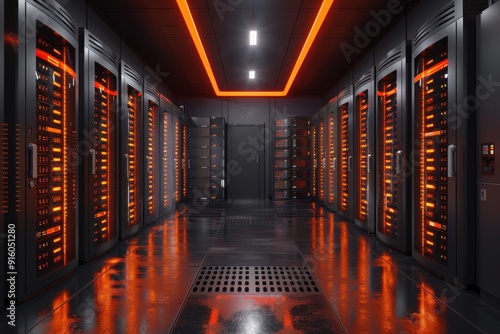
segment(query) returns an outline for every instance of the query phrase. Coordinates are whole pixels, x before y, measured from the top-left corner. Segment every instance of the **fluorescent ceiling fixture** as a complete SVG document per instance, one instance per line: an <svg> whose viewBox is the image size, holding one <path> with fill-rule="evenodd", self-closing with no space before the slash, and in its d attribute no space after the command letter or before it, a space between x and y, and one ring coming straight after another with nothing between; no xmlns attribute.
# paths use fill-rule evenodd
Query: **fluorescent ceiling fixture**
<svg viewBox="0 0 500 334"><path fill-rule="evenodd" d="M254 70L250 70L249 73L249 79L255 79L255 72Z"/></svg>
<svg viewBox="0 0 500 334"><path fill-rule="evenodd" d="M187 0L176 0L183 17L200 57L216 95L223 97L282 97L287 95L306 57L332 5L334 0L323 0L322 4L310 30L308 35L290 75L285 87L282 91L221 91L218 86L217 82L210 63L189 7Z"/></svg>
<svg viewBox="0 0 500 334"><path fill-rule="evenodd" d="M250 31L250 45L257 45L257 31Z"/></svg>

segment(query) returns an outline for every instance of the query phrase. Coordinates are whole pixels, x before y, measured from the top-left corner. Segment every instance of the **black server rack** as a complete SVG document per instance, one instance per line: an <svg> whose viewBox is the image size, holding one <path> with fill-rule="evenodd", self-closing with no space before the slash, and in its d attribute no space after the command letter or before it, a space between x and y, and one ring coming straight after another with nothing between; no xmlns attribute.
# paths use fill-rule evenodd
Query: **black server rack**
<svg viewBox="0 0 500 334"><path fill-rule="evenodd" d="M226 199L225 182L225 173L226 139L226 122L224 117L211 117L210 120L210 199L213 201Z"/></svg>
<svg viewBox="0 0 500 334"><path fill-rule="evenodd" d="M174 148L172 144L173 142L172 129L172 119L173 105L167 97L160 95L160 103L161 143L161 179L160 214L162 216L172 211L173 203L173 157Z"/></svg>
<svg viewBox="0 0 500 334"><path fill-rule="evenodd" d="M403 164L407 153L408 142L410 138L408 126L409 119L408 96L409 89L407 81L409 67L406 41L390 52L376 67L377 89L377 167L377 200L376 235L381 241L402 252L408 252L411 246L410 242L411 222L409 214L411 210L408 202L409 198L408 192L410 183L408 179L409 173L405 173Z"/></svg>
<svg viewBox="0 0 500 334"><path fill-rule="evenodd" d="M311 156L311 199L318 201L319 168L318 161L318 123L319 111L311 117L311 130L310 134Z"/></svg>
<svg viewBox="0 0 500 334"><path fill-rule="evenodd" d="M463 285L474 283L475 249L475 216L474 207L469 204L475 202L475 185L472 179L475 169L474 159L475 155L473 142L475 134L473 113L469 111L464 115L463 106L469 107L470 97L475 96L475 74L468 70L467 61L473 61L475 54L474 43L476 26L474 12L478 7L467 1L458 1L450 3L429 19L415 35L413 39L412 69L414 141L413 172L414 201L413 206L413 256L417 261L430 270L444 277Z"/></svg>
<svg viewBox="0 0 500 334"><path fill-rule="evenodd" d="M185 176L185 172L187 172L187 167L185 170L185 164L187 164L187 159L185 160L185 154L184 146L186 142L184 137L187 136L187 129L185 129L184 119L184 115L181 110L181 109L174 105L173 110L173 115L174 147L174 197L175 203L181 202L185 197L184 193L184 189L185 177L187 178L187 174Z"/></svg>
<svg viewBox="0 0 500 334"><path fill-rule="evenodd" d="M142 198L143 186L143 176L142 161L143 153L142 146L143 140L142 131L143 103L142 80L140 75L126 63L122 61L121 64L119 99L120 97L120 130L119 135L120 139L119 178L119 191L120 201L119 205L120 229L120 238L125 238L140 230L143 225L143 202Z"/></svg>
<svg viewBox="0 0 500 334"><path fill-rule="evenodd" d="M372 69L363 74L354 84L354 132L354 193L354 221L357 226L372 233L375 233L375 174L373 160L375 149L375 111L375 101L374 70Z"/></svg>
<svg viewBox="0 0 500 334"><path fill-rule="evenodd" d="M273 199L277 201L296 199L310 199L310 184L310 117L281 117L274 120L274 145L275 149L274 174L274 194Z"/></svg>
<svg viewBox="0 0 500 334"><path fill-rule="evenodd" d="M353 220L353 170L359 166L353 167L353 124L353 92L352 85L350 85L339 93L337 103L338 103L337 112L337 155L338 159L337 188L337 213L342 217L349 221Z"/></svg>
<svg viewBox="0 0 500 334"><path fill-rule="evenodd" d="M16 277L15 296L11 295L7 298L22 300L66 275L78 265L77 182L77 110L78 30L73 20L56 1L5 1L5 29L4 40L5 64L10 64L5 69L5 108L9 113L4 114L2 133L3 156L9 160L7 165L3 164L3 177L9 176L4 182L3 191L7 191L8 198L3 201L3 212L8 234L15 235L15 262L8 265L6 274Z"/></svg>
<svg viewBox="0 0 500 334"><path fill-rule="evenodd" d="M181 200L185 201L188 197L189 186L188 183L188 174L189 170L188 165L188 156L187 158L188 150L188 137L189 133L188 129L187 118L185 114L182 114L182 138L181 165L182 174L181 189L182 190L181 195Z"/></svg>
<svg viewBox="0 0 500 334"><path fill-rule="evenodd" d="M211 164L211 137L210 118L192 117L189 122L190 129L189 130L188 154L189 180L190 193L189 196L194 203L205 204L210 201L210 184L211 172L210 168Z"/></svg>
<svg viewBox="0 0 500 334"><path fill-rule="evenodd" d="M326 140L325 136L328 130L327 123L325 119L327 112L326 107L322 107L318 113L317 134L317 148L318 174L317 178L318 190L317 189L318 194L317 196L319 203L323 205L326 204L327 198L326 192L327 174L327 154L328 154L325 142Z"/></svg>
<svg viewBox="0 0 500 334"><path fill-rule="evenodd" d="M144 85L144 141L144 145L143 149L144 155L144 193L144 223L149 224L153 222L159 217L160 211L160 188L161 184L160 179L160 119L159 111L160 105L160 96L158 91L153 84L145 80Z"/></svg>
<svg viewBox="0 0 500 334"><path fill-rule="evenodd" d="M84 262L111 248L118 241L118 234L116 168L116 147L118 88L118 63L114 53L88 31L81 28L79 32L80 42L80 66L81 80L79 88L80 92L80 111L79 119L80 135L79 156L81 160L79 172L80 181L79 200L80 260Z"/></svg>
<svg viewBox="0 0 500 334"><path fill-rule="evenodd" d="M336 120L338 104L338 99L335 97L326 105L324 125L325 123L324 138L324 153L325 163L324 161L325 169L325 206L335 213L337 210L337 179L336 164L337 160L336 156L337 140L336 136L337 132L337 124Z"/></svg>
<svg viewBox="0 0 500 334"><path fill-rule="evenodd" d="M500 56L500 46L497 42L500 29L500 3L498 2L481 14L478 28L477 59L477 89L478 93L477 97L481 99L481 103L477 111L477 141L475 145L477 152L476 156L477 184L476 194L477 210L476 228L477 260L476 272L477 285L481 290L481 297L488 293L500 301L500 261L497 260L500 253L500 244L497 239L500 234L500 225L498 221L500 206L500 174L496 168L496 149L500 144L500 114L497 109L500 104L500 94L492 89L491 84L486 85L489 78L500 78L500 68L497 63Z"/></svg>

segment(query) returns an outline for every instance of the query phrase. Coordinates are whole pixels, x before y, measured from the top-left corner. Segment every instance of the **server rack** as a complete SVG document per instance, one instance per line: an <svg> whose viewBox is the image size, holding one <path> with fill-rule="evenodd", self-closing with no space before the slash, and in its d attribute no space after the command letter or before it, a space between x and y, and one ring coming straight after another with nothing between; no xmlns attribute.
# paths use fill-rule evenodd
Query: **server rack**
<svg viewBox="0 0 500 334"><path fill-rule="evenodd" d="M311 118L311 131L310 135L311 153L311 199L318 201L318 191L319 193L318 186L319 175L318 160L318 146L317 148L318 140L318 117L319 113L317 111Z"/></svg>
<svg viewBox="0 0 500 334"><path fill-rule="evenodd" d="M325 116L327 113L326 106L320 109L318 116L317 144L318 164L318 199L321 204L326 204L327 197L326 194L327 184L326 186L327 178L326 180L327 166L327 149L325 143L325 136L327 129L327 125L325 121Z"/></svg>
<svg viewBox="0 0 500 334"><path fill-rule="evenodd" d="M186 116L182 113L182 154L181 152L182 158L181 160L182 164L182 182L181 186L182 192L182 196L181 200L186 200L188 197L188 192L189 188L188 181L188 155L187 157L188 151L188 134L189 134Z"/></svg>
<svg viewBox="0 0 500 334"><path fill-rule="evenodd" d="M354 153L354 221L357 226L372 233L375 233L375 174L373 162L375 141L375 133L374 129L375 121L375 108L374 104L375 100L374 95L375 90L374 83L374 70L372 69L363 74L354 84Z"/></svg>
<svg viewBox="0 0 500 334"><path fill-rule="evenodd" d="M160 215L162 216L168 213L172 210L173 200L172 202L173 192L173 180L172 176L173 164L173 152L174 148L171 143L173 142L172 133L172 116L173 106L170 100L164 96L160 95L161 143L161 195Z"/></svg>
<svg viewBox="0 0 500 334"><path fill-rule="evenodd" d="M173 114L174 120L173 119L174 125L174 184L175 182L174 191L174 195L175 203L179 203L183 198L183 179L184 181L183 172L184 167L183 140L183 134L187 132L184 131L183 116L179 107L174 106Z"/></svg>
<svg viewBox="0 0 500 334"><path fill-rule="evenodd" d="M309 139L310 135L310 117L281 117L275 119L274 140L275 153L274 174L274 200L306 199L310 199L310 143Z"/></svg>
<svg viewBox="0 0 500 334"><path fill-rule="evenodd" d="M338 98L334 97L328 104L326 109L325 122L326 127L324 135L324 139L325 151L324 155L326 160L324 164L326 168L325 174L326 180L325 184L326 188L325 195L326 195L325 202L326 207L335 212L337 211L337 177L336 166L337 158L336 159L337 150L336 152L337 145L336 141L337 125L336 121L338 104Z"/></svg>
<svg viewBox="0 0 500 334"><path fill-rule="evenodd" d="M211 117L210 120L210 198L212 201L217 200L223 200L226 198L225 185L225 175L226 129L226 122L224 117Z"/></svg>
<svg viewBox="0 0 500 334"><path fill-rule="evenodd" d="M113 52L88 31L81 28L79 32L80 42L80 71L81 75L80 90L80 114L79 118L80 130L79 158L83 160L80 165L79 219L80 229L80 259L83 263L111 248L118 241L116 170L116 132L117 128L118 68L117 60Z"/></svg>
<svg viewBox="0 0 500 334"><path fill-rule="evenodd" d="M211 133L210 118L192 117L191 116L189 126L190 124L188 150L189 148L188 157L189 161L188 165L189 169L190 189L190 199L196 203L205 204L209 202L210 198L210 184L211 172L210 168L211 164Z"/></svg>
<svg viewBox="0 0 500 334"><path fill-rule="evenodd" d="M500 15L500 3L496 3L481 14L478 29L477 57L478 81L478 97L483 97L477 111L477 141L475 145L477 152L476 156L477 184L476 194L477 210L476 228L477 260L476 272L477 285L481 290L481 298L487 293L500 300L500 263L497 258L500 253L500 244L498 240L500 224L498 224L500 191L500 174L496 168L496 149L500 142L500 134L498 130L500 123L499 113L497 108L500 103L500 94L489 91L483 81L490 76L497 79L500 75L500 69L497 64L500 50L497 40L500 29L500 23L498 19Z"/></svg>
<svg viewBox="0 0 500 334"><path fill-rule="evenodd" d="M121 125L119 134L120 138L119 187L120 204L119 208L120 212L120 238L125 238L140 230L143 225L143 203L142 199L143 185L143 170L142 161L143 153L142 144L143 140L142 131L143 103L142 80L140 75L126 63L121 61L120 92L120 115Z"/></svg>
<svg viewBox="0 0 500 334"><path fill-rule="evenodd" d="M377 85L377 172L377 206L376 235L381 241L402 252L408 252L410 248L410 234L411 230L410 221L409 186L408 173L403 172L403 164L407 151L409 136L408 122L409 118L408 77L408 65L407 43L405 42L391 51L387 55L378 65L376 69Z"/></svg>
<svg viewBox="0 0 500 334"><path fill-rule="evenodd" d="M159 114L160 102L160 96L158 91L153 84L145 80L144 85L144 108L145 112L144 123L144 146L143 150L144 154L145 177L144 184L144 223L149 224L153 222L159 217L160 211L160 154L160 118Z"/></svg>
<svg viewBox="0 0 500 334"><path fill-rule="evenodd" d="M337 194L338 198L337 203L337 211L340 216L350 221L353 219L353 170L359 167L353 167L353 106L352 84L339 93L338 98L337 132L338 136L337 156L339 157L337 181Z"/></svg>
<svg viewBox="0 0 500 334"><path fill-rule="evenodd" d="M9 160L7 167L8 179L4 181L3 191L7 190L8 199L4 201L3 213L9 228L13 227L16 239L16 265L8 268L9 275L16 276L16 295L8 298L21 300L46 287L70 272L78 265L77 232L77 149L77 71L78 67L77 50L77 27L65 10L56 1L5 1L5 36L5 64L10 64L5 70L5 96L10 98L4 101L6 110L11 111L5 115L2 140L4 148L3 156Z"/></svg>
<svg viewBox="0 0 500 334"><path fill-rule="evenodd" d="M475 21L474 12L481 1L458 1L450 3L429 19L415 35L413 39L412 68L414 140L414 173L413 184L414 188L413 219L413 256L417 261L430 270L444 277L463 285L475 283L475 239L475 216L474 207L469 204L475 202L474 182L470 176L474 174L474 133L472 112L465 116L460 108L471 96L475 96L475 73L468 71L466 61L474 59L475 50L472 46L475 38Z"/></svg>

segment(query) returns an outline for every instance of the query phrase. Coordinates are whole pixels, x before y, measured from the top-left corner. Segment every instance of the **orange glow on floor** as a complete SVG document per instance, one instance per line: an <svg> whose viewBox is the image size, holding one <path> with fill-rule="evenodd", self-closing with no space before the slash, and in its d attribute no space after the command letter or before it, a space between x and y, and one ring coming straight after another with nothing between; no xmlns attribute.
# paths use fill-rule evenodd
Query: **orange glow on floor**
<svg viewBox="0 0 500 334"><path fill-rule="evenodd" d="M287 95L306 57L330 9L334 0L324 0L321 6L296 62L292 70L289 78L285 87L282 91L221 91L219 88L209 60L207 55L190 9L187 0L177 0L178 5L191 36L216 95L223 97L283 97Z"/></svg>

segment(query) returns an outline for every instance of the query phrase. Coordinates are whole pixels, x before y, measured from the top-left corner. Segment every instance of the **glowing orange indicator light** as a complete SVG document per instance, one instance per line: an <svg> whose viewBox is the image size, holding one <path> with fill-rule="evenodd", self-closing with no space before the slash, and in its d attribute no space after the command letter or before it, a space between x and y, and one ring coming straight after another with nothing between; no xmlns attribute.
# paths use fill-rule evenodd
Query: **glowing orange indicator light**
<svg viewBox="0 0 500 334"><path fill-rule="evenodd" d="M283 97L287 95L306 57L332 5L334 0L324 0L321 6L296 62L292 70L284 90L280 91L221 91L219 88L209 60L205 50L188 4L186 0L177 0L177 3L191 36L216 95L223 97Z"/></svg>

